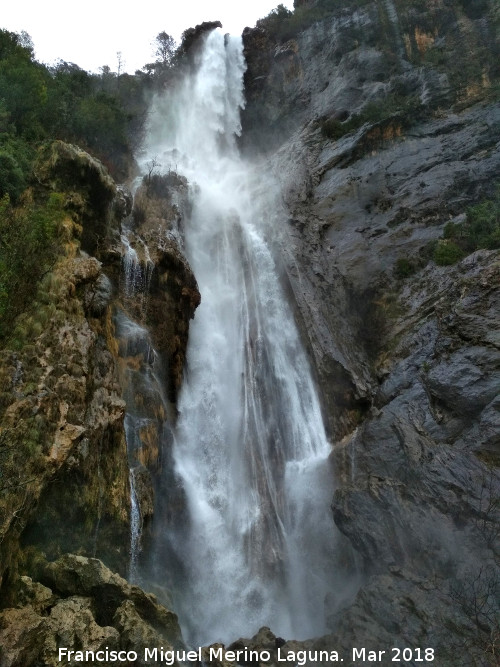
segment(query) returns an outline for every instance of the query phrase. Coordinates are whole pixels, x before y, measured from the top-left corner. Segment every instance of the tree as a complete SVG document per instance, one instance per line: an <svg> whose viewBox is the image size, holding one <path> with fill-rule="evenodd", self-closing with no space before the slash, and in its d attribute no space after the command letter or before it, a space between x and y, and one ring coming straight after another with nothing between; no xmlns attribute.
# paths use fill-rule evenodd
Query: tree
<svg viewBox="0 0 500 667"><path fill-rule="evenodd" d="M125 60L124 62L123 56L121 51L116 52L117 60L117 75L118 79L121 76L124 65Z"/></svg>
<svg viewBox="0 0 500 667"><path fill-rule="evenodd" d="M18 42L20 46L29 51L32 57L34 57L34 44L30 34L23 30L18 35L19 39Z"/></svg>
<svg viewBox="0 0 500 667"><path fill-rule="evenodd" d="M176 46L174 38L166 33L165 31L161 31L156 37L152 45L154 49L153 53L157 60L156 62L164 67L168 67L170 65L175 53Z"/></svg>

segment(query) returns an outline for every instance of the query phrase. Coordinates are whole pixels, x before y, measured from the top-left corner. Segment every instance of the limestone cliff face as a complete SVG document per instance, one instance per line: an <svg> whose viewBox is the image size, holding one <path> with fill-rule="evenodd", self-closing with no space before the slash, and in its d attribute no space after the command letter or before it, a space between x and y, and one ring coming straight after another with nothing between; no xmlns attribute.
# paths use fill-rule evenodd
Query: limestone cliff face
<svg viewBox="0 0 500 667"><path fill-rule="evenodd" d="M39 189L63 191L67 213L60 240L59 258L38 288L36 299L29 311L20 317L16 328L20 332L14 348L2 350L2 404L1 423L3 476L0 502L1 576L5 585L17 575L20 541L23 548L23 563L36 549L50 559L71 549L93 555L105 555L108 563L122 572L126 569L129 504L128 475L123 427L124 408L114 362L106 342L109 325L108 305L111 295L111 286L103 271L101 262L80 249L83 240L93 238L93 248L112 220L111 201L117 188L99 163L75 147L57 142L42 154L36 171ZM96 224L84 234L83 225L90 226L93 219Z"/></svg>
<svg viewBox="0 0 500 667"><path fill-rule="evenodd" d="M492 196L500 176L500 107L498 103L498 8L495 3L442 2L424 3L395 1L348 4L283 43L274 43L265 30L246 31L248 107L244 116L243 148L256 156L263 148L280 181L290 217L282 241L283 261L297 308L297 317L314 359L336 463L338 487L333 503L334 521L362 557L364 581L355 601L331 619L333 635L316 642L315 647L419 645L439 647L441 665L493 664L499 633L497 600L500 587L498 567L499 419L500 356L497 319L499 276L498 250L479 250L452 267L435 266L430 248L442 237L446 223L463 224L467 206ZM471 610L480 598L485 604L477 615ZM408 264L412 267L405 277L397 269Z"/></svg>
<svg viewBox="0 0 500 667"><path fill-rule="evenodd" d="M144 360L141 350L121 351L117 331L117 312L125 312L151 327L154 342L166 363L163 376L168 377L169 397L174 405L184 362L188 324L199 301L196 283L175 236L164 236L180 216L167 187L155 197L145 185L137 200L145 215L136 214L134 242L144 250L149 243L147 264L150 268L147 295L139 290L123 295L121 224L131 213L131 197L124 188L118 188L102 165L77 147L58 142L42 150L35 171L37 196L55 190L63 196L65 213L56 261L42 281L31 309L17 319L14 340L1 353L0 453L2 466L0 481L0 584L1 596L0 665L57 664L57 647L80 648L138 649L181 642L176 617L139 589L129 585L96 558L124 576L128 572L130 557L130 500L129 467L124 425L127 393L124 370L129 362L139 366ZM144 441L143 472L137 476L136 492L145 518L153 512L152 486L147 467L159 466L159 442L152 436ZM150 414L155 405L144 392L140 397ZM169 184L183 190L184 183Z"/></svg>
<svg viewBox="0 0 500 667"><path fill-rule="evenodd" d="M120 288L113 310L120 382L127 409L135 426L130 425L129 459L133 468L141 519L143 552L146 557L156 494L161 492L168 516L172 511L171 504L179 502L171 458L172 427L176 419L176 402L182 379L188 340L189 324L201 299L195 278L183 252L182 224L189 211L188 187L185 179L172 172L165 175L153 174L145 177L135 194L132 213L126 221L126 243L114 244L108 248L107 254L114 281ZM166 489L160 489L161 469L172 470L172 477ZM157 524L168 525L168 517L162 523L156 507ZM139 335L130 335L130 327L138 327Z"/></svg>
<svg viewBox="0 0 500 667"><path fill-rule="evenodd" d="M132 221L135 247L141 252L141 245L148 248L149 260L154 267L148 285L148 292L143 302L144 312L138 312L136 303L135 315L145 323L151 332L154 344L163 356L167 381L167 393L170 400L175 403L182 379L187 344L189 323L200 301L200 296L195 278L183 254L182 241L182 223L189 211L187 181L182 177L173 172L164 176L156 175L145 179L135 195Z"/></svg>

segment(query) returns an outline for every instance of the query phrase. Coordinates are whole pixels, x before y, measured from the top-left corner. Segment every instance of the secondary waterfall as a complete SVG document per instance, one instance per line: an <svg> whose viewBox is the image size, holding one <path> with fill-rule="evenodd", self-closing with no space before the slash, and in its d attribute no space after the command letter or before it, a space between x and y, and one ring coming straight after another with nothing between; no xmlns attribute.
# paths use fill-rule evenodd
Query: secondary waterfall
<svg viewBox="0 0 500 667"><path fill-rule="evenodd" d="M275 236L283 219L278 193L271 176L245 163L238 154L235 137L240 131L239 111L243 104L243 74L245 69L241 39L225 36L218 29L206 36L193 73L158 106L154 115L144 162L159 164L164 171L175 169L187 177L191 188L192 212L183 229L185 252L199 284L202 300L190 328L187 362L174 441L174 471L184 495L185 513L166 530L155 525L155 576L175 564L176 573L169 582L186 639L195 646L249 635L265 624L282 637L301 639L325 632L325 597L333 590L333 523L329 507L332 495L332 473L328 464L329 449L309 365L266 238Z"/></svg>

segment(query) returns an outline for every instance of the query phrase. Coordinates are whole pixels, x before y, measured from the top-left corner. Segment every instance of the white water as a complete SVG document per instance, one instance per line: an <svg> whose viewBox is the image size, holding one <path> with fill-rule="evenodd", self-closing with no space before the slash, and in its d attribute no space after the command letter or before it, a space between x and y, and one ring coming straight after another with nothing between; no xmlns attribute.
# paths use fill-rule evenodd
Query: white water
<svg viewBox="0 0 500 667"><path fill-rule="evenodd" d="M122 271L123 277L122 294L125 299L141 296L141 312L144 314L154 266L149 254L149 250L146 244L143 244L143 258L142 263L136 250L131 246L128 235L129 231L125 230L121 236L121 240L124 250L122 258Z"/></svg>
<svg viewBox="0 0 500 667"><path fill-rule="evenodd" d="M243 97L244 58L240 39L228 38L214 30L200 54L197 70L174 95L171 91L153 119L145 163L154 156L166 172L174 167L188 178L192 191L192 216L184 224L185 251L199 284L202 300L190 327L186 374L178 404L179 414L174 447L175 472L185 492L188 520L173 526L157 540L157 573L163 554L174 552L182 566L172 582L175 605L187 640L196 645L251 635L262 625L269 625L276 634L297 639L318 635L325 631L324 600L333 587L333 524L329 507L332 495L332 474L327 461L330 451L309 366L265 236L274 235L282 219L277 190L269 174L260 175L239 157L235 143Z"/></svg>
<svg viewBox="0 0 500 667"><path fill-rule="evenodd" d="M124 424L129 465L129 479L131 504L130 521L130 556L128 577L131 582L140 583L139 561L143 524L143 519L136 489L136 476L141 467L140 456L143 447L142 434L152 427L159 435L163 430L167 411L166 402L158 369L158 355L152 344L149 331L131 318L124 310L119 309L115 314L115 326L119 348L121 381L127 408ZM132 299L138 307L141 319L145 312L153 268L148 249L144 244L142 262L135 249L131 246L127 229L121 238L123 248L121 286L121 294L125 308Z"/></svg>
<svg viewBox="0 0 500 667"><path fill-rule="evenodd" d="M129 478L131 506L130 520L131 526L130 553L130 558L128 578L133 583L138 582L138 562L142 529L142 521L137 496L135 481L135 468L131 467L129 471ZM127 434L127 443L129 442L129 438ZM127 432L127 424L125 428Z"/></svg>
<svg viewBox="0 0 500 667"><path fill-rule="evenodd" d="M139 579L138 562L141 544L142 520L136 489L137 452L141 449L140 430L145 421L137 407L135 397L133 376L141 372L147 376L151 374L151 362L155 357L147 330L137 324L120 311L116 316L115 321L118 338L121 344L121 358L142 354L143 363L138 369L125 367L122 378L127 406L127 411L124 424L129 464L129 480L131 505L130 522L131 526L130 541L130 555L128 579L135 584ZM122 265L122 295L125 300L138 296L141 303L141 310L144 309L152 271L148 252L144 268L136 251L130 244L127 233L124 233L121 238L123 248ZM146 377L145 382L151 387L150 378Z"/></svg>

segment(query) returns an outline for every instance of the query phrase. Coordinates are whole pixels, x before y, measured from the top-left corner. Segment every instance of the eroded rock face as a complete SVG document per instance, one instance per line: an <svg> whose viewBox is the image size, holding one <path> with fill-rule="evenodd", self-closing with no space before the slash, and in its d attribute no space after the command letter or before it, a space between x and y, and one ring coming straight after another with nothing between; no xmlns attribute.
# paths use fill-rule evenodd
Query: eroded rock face
<svg viewBox="0 0 500 667"><path fill-rule="evenodd" d="M499 324L493 314L499 305L500 261L496 251L477 251L454 267L428 267L402 289L398 303L401 310L387 335L395 341L395 348L381 357L378 367L380 383L372 414L335 453L339 470L344 470L343 483L334 500L334 519L363 556L370 573L392 573L391 594L402 595L403 587L414 601L415 622L420 611L428 620L435 595L441 621L452 617L469 630L464 630L470 641L487 647L489 633L494 631L494 596L500 591L495 556L498 552L498 499L500 492L498 391L500 384ZM492 586L489 613L485 609L480 630L471 631L474 621L469 612L470 597L483 595ZM387 599L376 583L364 593L364 605L371 595ZM452 655L456 638L440 636L440 642ZM439 635L435 622L419 628L421 639L430 627ZM385 625L390 617L395 624L399 612L384 611ZM415 590L412 594L407 578L415 577ZM470 589L472 580L478 585L474 594ZM375 598L371 599L376 611L381 611Z"/></svg>
<svg viewBox="0 0 500 667"><path fill-rule="evenodd" d="M430 120L395 138L382 140L375 145L364 146L369 126L335 141L325 141L317 131L305 128L280 149L273 158L290 213L289 226L285 229L283 245L289 280L316 362L325 397L325 407L332 434L343 435L342 416L335 407L339 405L363 412L375 387L371 359L383 340L384 319L391 308L391 293L398 288L393 276L398 261L409 260L426 264L429 244L442 236L444 225L451 220L460 220L466 203L491 193L492 174L500 174L500 157L497 141L500 124L500 105L491 105L449 114L447 118Z"/></svg>
<svg viewBox="0 0 500 667"><path fill-rule="evenodd" d="M19 336L25 330L42 332L23 343L17 351L2 350L1 381L2 391L1 434L4 447L2 489L0 499L1 575L5 586L16 573L19 539L27 550L42 550L50 558L72 549L101 555L123 573L128 559L129 508L128 472L123 424L124 404L121 398L115 362L107 346L110 290L101 289L107 282L100 261L79 250L80 226L68 217L64 223L59 260L40 286L33 307L18 320Z"/></svg>
<svg viewBox="0 0 500 667"><path fill-rule="evenodd" d="M139 369L149 353L138 345L120 350L121 340L116 339L117 313L124 311L151 329L155 346L167 363L163 373L173 405L180 384L190 318L200 300L196 282L182 252L178 229L187 200L185 181L174 175L153 187L143 187L136 202L135 231L130 235L150 273L142 289L119 289L122 280L120 222L131 215L132 200L126 188L117 188L101 164L76 147L56 142L41 155L37 169L38 188L61 191L68 215L62 226L59 260L44 280L30 312L20 316L16 331L38 331L33 340L17 341L18 350L3 350L0 371L1 404L0 441L3 468L0 483L0 584L2 592L0 619L0 665L70 664L58 658L58 648L97 650L137 650L139 664L145 664L144 647L180 646L182 642L176 616L157 603L156 598L131 585L92 556L98 555L122 575L129 571L131 492L124 422L127 388L123 382L127 363ZM143 523L154 513L154 491L150 471L160 464L160 441L154 426L141 435L144 446L134 468L135 491ZM129 388L148 416L154 415L161 431L169 409L161 388L157 393L145 391L139 379ZM65 555L54 562L44 566L45 560ZM168 591L161 589L162 599L168 599ZM19 570L36 578L18 575ZM136 212L143 206L143 218ZM80 555L67 555L75 549Z"/></svg>
<svg viewBox="0 0 500 667"><path fill-rule="evenodd" d="M66 192L67 206L71 212L75 221L82 225L81 242L81 250L94 255L105 245L113 231L112 223L121 218L126 210L126 204L123 200L123 196L105 167L100 162L78 147L61 141L55 141L39 155L35 171L37 180L53 190ZM112 205L116 199L117 205L114 210Z"/></svg>
<svg viewBox="0 0 500 667"><path fill-rule="evenodd" d="M74 664L64 656L59 661L59 647L70 650L108 651L135 651L139 659L132 664L161 664L144 658L144 648L164 647L166 651L183 646L176 615L158 604L154 595L145 593L105 567L100 560L69 554L45 566L39 574L45 585L23 576L18 583L18 606L0 611L0 664L4 667L19 667L36 664L53 665ZM100 664L115 664L116 660L105 661Z"/></svg>
<svg viewBox="0 0 500 667"><path fill-rule="evenodd" d="M161 493L167 516L159 519L159 524L166 523L174 505L185 502L178 498L182 493L176 484L173 471L166 488L160 488L160 469L174 470L171 459L172 427L176 418L176 400L181 385L188 338L189 324L200 301L197 283L183 252L182 227L185 216L189 214L188 182L174 171L163 175L152 173L145 177L135 194L132 215L126 220L122 242L107 249L106 256L113 273L114 283L120 287L117 299L114 304L113 322L116 339L116 354L122 392L127 408L127 433L129 456L141 522L141 545L148 545L156 494Z"/></svg>
<svg viewBox="0 0 500 667"><path fill-rule="evenodd" d="M278 145L294 131L312 121L331 118L344 121L361 110L365 105L396 95L410 98L412 103L445 107L455 100L468 104L498 76L499 45L496 27L496 4L490 0L479 3L439 0L430 4L391 0L380 3L367 1L340 4L327 10L313 7L311 20L303 13L303 32L299 21L295 23L295 35L286 41L276 44L262 28L245 30L243 36L248 67L245 77L247 107L243 115L243 145L249 149L256 145L265 150ZM469 51L464 50L463 43L468 43Z"/></svg>
<svg viewBox="0 0 500 667"><path fill-rule="evenodd" d="M247 31L249 104L242 145L251 153L264 145L288 207L290 219L278 239L300 325L314 360L339 483L332 506L336 523L362 557L362 584L357 597L331 616L332 634L312 643L316 650L339 647L349 665L352 646L433 646L443 665L494 664L498 632L500 484L498 390L500 386L497 313L499 297L498 251L479 250L453 267L438 267L430 260L433 242L442 237L447 222L463 223L466 207L491 196L500 177L500 106L490 94L488 80L497 81L496 59L482 51L481 38L489 45L489 54L499 51L491 2L472 17L469 3L433 3L432 7L398 1L347 8L300 33L290 42L271 46L264 32ZM369 104L387 102L397 93L415 101L410 115L392 109L344 127ZM472 82L460 52L459 34L471 44L481 74ZM412 263L413 273L403 278L396 271L401 260ZM485 603L478 617L471 611L480 599ZM433 60L440 53L444 62L437 68ZM251 49L259 43L266 55Z"/></svg>
<svg viewBox="0 0 500 667"><path fill-rule="evenodd" d="M133 233L129 235L130 242L138 254L146 278L143 285L139 285L127 300L127 305L136 320L144 324L150 331L153 343L162 356L169 400L174 404L181 384L187 344L189 324L200 301L200 296L195 278L183 252L182 231L183 220L189 212L188 189L186 179L172 172L165 175L155 175L145 178L135 195L133 214Z"/></svg>

